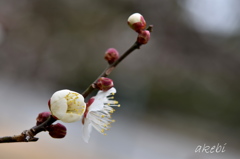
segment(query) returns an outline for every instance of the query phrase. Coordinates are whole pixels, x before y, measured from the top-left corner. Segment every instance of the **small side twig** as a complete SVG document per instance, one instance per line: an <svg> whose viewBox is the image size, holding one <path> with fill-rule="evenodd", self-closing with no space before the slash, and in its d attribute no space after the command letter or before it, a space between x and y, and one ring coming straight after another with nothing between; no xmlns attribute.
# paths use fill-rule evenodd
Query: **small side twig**
<svg viewBox="0 0 240 159"><path fill-rule="evenodd" d="M0 143L4 143L21 142L34 142L38 140L39 139L35 137L33 137L37 134L43 131L46 131L47 127L56 121L56 120L51 114L48 119L44 122L41 124L37 126L35 126L28 130L23 131L20 135L9 136L1 137L0 138Z"/></svg>
<svg viewBox="0 0 240 159"><path fill-rule="evenodd" d="M135 50L138 49L140 49L141 44L136 41L127 51L120 56L118 60L117 60L113 63L112 64L107 66L107 67L94 82L90 85L88 87L82 94L85 99L95 88L95 84L100 77L106 77L110 75L110 74L120 62L124 59L131 53ZM151 33L153 29L153 27L151 24L146 30L150 31Z"/></svg>

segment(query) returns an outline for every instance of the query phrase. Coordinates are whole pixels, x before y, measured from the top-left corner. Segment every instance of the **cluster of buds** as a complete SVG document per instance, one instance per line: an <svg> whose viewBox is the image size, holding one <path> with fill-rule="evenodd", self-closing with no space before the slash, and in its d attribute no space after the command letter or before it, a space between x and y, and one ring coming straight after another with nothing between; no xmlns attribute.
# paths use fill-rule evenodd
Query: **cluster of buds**
<svg viewBox="0 0 240 159"><path fill-rule="evenodd" d="M66 136L67 130L65 126L59 123L55 124L51 124L50 126L46 127L46 129L49 133L49 134L52 138L61 139L59 138L64 138ZM41 124L47 120L51 114L51 112L44 112L40 113L36 119L37 122L36 123L37 126Z"/></svg>
<svg viewBox="0 0 240 159"><path fill-rule="evenodd" d="M149 41L150 37L150 33L147 29L146 31L146 22L144 18L141 14L137 13L135 13L131 15L128 19L128 25L134 30L138 33L137 43L138 42L140 44L145 44Z"/></svg>

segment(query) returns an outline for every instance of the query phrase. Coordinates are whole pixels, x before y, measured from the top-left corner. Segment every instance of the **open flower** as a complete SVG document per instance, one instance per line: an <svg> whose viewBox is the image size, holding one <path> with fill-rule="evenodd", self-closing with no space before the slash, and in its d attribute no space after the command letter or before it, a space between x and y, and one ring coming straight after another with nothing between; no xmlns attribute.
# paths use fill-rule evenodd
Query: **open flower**
<svg viewBox="0 0 240 159"><path fill-rule="evenodd" d="M53 116L62 121L68 123L74 122L80 120L86 108L86 105L84 101L84 97L80 94L76 92L69 90L64 89L66 90L61 90L54 93L51 98L49 102L49 107Z"/></svg>
<svg viewBox="0 0 240 159"><path fill-rule="evenodd" d="M87 108L84 114L82 122L83 122L83 131L82 136L84 141L87 142L89 141L91 131L93 126L99 133L106 135L105 130L109 130L111 123L115 122L115 120L111 119L111 115L115 110L111 107L116 106L120 107L120 106L117 101L113 100L114 98L114 94L116 93L116 89L114 87L106 91L98 91L97 95L96 96L91 98L87 104Z"/></svg>

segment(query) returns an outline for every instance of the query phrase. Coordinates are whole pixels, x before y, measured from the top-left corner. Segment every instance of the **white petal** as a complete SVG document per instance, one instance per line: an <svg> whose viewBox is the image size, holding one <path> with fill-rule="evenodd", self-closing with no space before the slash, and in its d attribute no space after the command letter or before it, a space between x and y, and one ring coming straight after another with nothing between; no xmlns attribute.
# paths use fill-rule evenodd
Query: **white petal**
<svg viewBox="0 0 240 159"><path fill-rule="evenodd" d="M65 113L65 114L61 119L62 122L69 123L75 122L81 119L82 115L71 113Z"/></svg>
<svg viewBox="0 0 240 159"><path fill-rule="evenodd" d="M131 24L138 23L136 22L141 22L141 17L142 15L138 13L136 13L132 14L128 19L128 22Z"/></svg>
<svg viewBox="0 0 240 159"><path fill-rule="evenodd" d="M51 105L51 110L52 114L58 118L59 119L63 118L65 116L67 109L68 106L67 105L66 99L62 98L58 99L58 100L53 102Z"/></svg>
<svg viewBox="0 0 240 159"><path fill-rule="evenodd" d="M57 101L62 98L63 98L70 92L72 91L65 89L63 90L62 90L55 92L52 96L50 102L51 102L51 106L55 101Z"/></svg>
<svg viewBox="0 0 240 159"><path fill-rule="evenodd" d="M82 137L85 142L88 143L90 136L90 132L91 134L92 128L91 121L89 119L85 118L84 120L84 124L82 130Z"/></svg>
<svg viewBox="0 0 240 159"><path fill-rule="evenodd" d="M105 103L108 99L107 100L107 96L111 95L111 93L116 93L116 89L113 87L107 91L98 91L97 96L96 94L95 99L91 106L89 108L89 112L91 111L95 111L102 110L104 105L104 101Z"/></svg>

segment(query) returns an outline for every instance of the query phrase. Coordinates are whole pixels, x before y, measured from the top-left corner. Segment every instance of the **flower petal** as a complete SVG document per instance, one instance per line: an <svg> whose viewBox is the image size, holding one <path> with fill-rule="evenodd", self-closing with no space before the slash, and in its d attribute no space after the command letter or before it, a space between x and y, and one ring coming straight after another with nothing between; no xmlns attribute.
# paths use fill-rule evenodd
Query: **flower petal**
<svg viewBox="0 0 240 159"><path fill-rule="evenodd" d="M61 119L62 122L69 123L75 122L81 119L82 116L78 114L70 113L65 113L65 114Z"/></svg>
<svg viewBox="0 0 240 159"><path fill-rule="evenodd" d="M96 94L95 99L91 106L89 108L89 112L91 111L95 111L102 110L104 105L104 102L108 101L107 96L111 95L112 94L116 93L116 89L113 87L107 91L98 91L97 96Z"/></svg>
<svg viewBox="0 0 240 159"><path fill-rule="evenodd" d="M90 136L90 134L92 130L92 125L90 120L86 118L84 120L84 125L82 129L82 137L85 142L88 143Z"/></svg>
<svg viewBox="0 0 240 159"><path fill-rule="evenodd" d="M66 99L62 98L57 99L59 100L53 102L52 104L51 102L51 111L52 115L56 116L59 120L60 119L64 117L66 113L68 107L67 104ZM51 101L53 101L52 98Z"/></svg>

